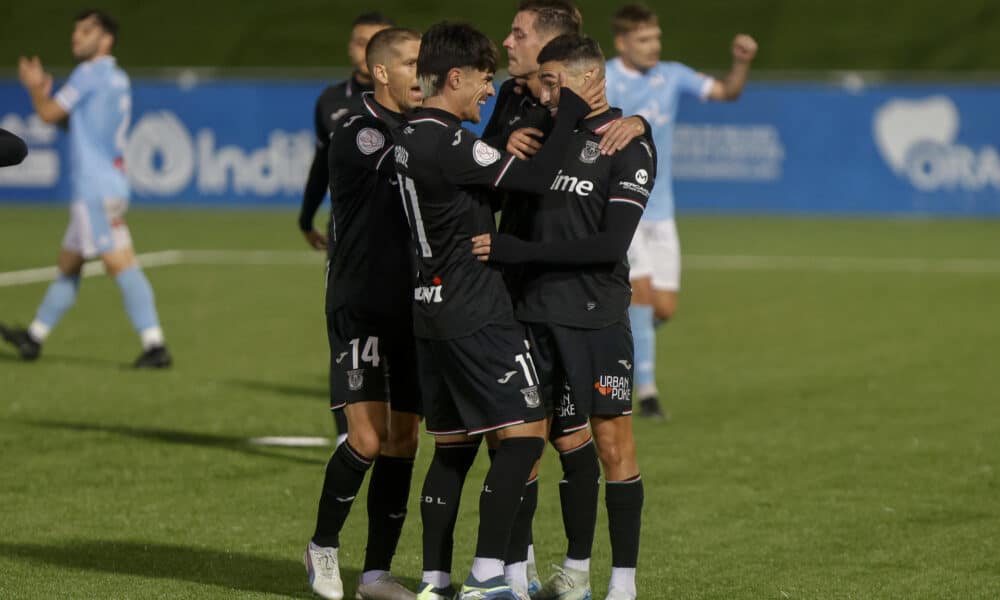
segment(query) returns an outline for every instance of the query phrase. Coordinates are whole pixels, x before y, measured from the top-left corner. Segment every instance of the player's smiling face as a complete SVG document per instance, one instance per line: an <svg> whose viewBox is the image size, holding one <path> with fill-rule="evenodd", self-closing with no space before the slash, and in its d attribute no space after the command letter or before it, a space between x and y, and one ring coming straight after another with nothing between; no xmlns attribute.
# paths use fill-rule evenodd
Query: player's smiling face
<svg viewBox="0 0 1000 600"><path fill-rule="evenodd" d="M72 53L77 60L84 61L89 60L100 54L109 54L113 39L102 27L96 17L90 16L75 23L71 39Z"/></svg>
<svg viewBox="0 0 1000 600"><path fill-rule="evenodd" d="M421 105L423 96L417 78L417 63L420 44L419 40L407 40L394 47L394 56L385 67L388 78L389 94L403 111L408 111Z"/></svg>
<svg viewBox="0 0 1000 600"><path fill-rule="evenodd" d="M627 66L643 71L653 68L660 61L662 32L660 27L654 23L642 25L627 33L616 36L615 40L616 50Z"/></svg>
<svg viewBox="0 0 1000 600"><path fill-rule="evenodd" d="M549 40L544 38L538 34L534 27L537 16L533 11L521 11L516 14L511 27L511 32L504 41L503 45L508 55L508 70L511 76L516 77L528 76L538 70L537 58L540 51Z"/></svg>
<svg viewBox="0 0 1000 600"><path fill-rule="evenodd" d="M470 68L462 69L461 86L458 91L461 108L461 120L477 123L481 121L481 107L487 102L488 98L495 95L495 89L493 83L494 73Z"/></svg>

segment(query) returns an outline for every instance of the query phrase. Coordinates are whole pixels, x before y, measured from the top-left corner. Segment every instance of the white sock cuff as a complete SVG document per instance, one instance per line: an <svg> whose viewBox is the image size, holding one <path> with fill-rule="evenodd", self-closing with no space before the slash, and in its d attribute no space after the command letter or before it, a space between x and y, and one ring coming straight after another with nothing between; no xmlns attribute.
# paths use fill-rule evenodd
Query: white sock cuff
<svg viewBox="0 0 1000 600"><path fill-rule="evenodd" d="M28 334L36 341L40 343L45 341L51 331L51 327L48 326L36 319L29 325Z"/></svg>
<svg viewBox="0 0 1000 600"><path fill-rule="evenodd" d="M142 345L144 350L147 350L153 347L162 346L165 344L164 334L161 328L157 326L144 329L140 334Z"/></svg>
<svg viewBox="0 0 1000 600"><path fill-rule="evenodd" d="M573 559L566 557L563 562L563 567L565 568L583 572L589 572L590 568L590 559Z"/></svg>

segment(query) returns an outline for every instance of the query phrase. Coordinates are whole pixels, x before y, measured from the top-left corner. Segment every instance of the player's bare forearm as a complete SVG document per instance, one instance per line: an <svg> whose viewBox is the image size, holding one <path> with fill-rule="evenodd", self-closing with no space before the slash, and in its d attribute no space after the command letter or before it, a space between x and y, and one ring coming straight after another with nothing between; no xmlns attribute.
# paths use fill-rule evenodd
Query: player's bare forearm
<svg viewBox="0 0 1000 600"><path fill-rule="evenodd" d="M60 122L68 116L66 111L52 98L47 95L42 89L35 88L29 90L34 110L38 115L41 120L49 124L54 124Z"/></svg>
<svg viewBox="0 0 1000 600"><path fill-rule="evenodd" d="M732 67L727 75L720 83L722 87L721 97L712 99L724 101L735 101L741 96L747 80L750 68L750 62L734 61Z"/></svg>

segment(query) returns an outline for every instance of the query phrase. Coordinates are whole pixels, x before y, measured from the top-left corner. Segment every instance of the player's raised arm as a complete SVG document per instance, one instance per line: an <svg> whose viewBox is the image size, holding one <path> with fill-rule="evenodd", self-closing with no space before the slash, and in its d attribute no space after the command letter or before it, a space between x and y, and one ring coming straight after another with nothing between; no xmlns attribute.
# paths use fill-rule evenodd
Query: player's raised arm
<svg viewBox="0 0 1000 600"><path fill-rule="evenodd" d="M42 63L37 56L29 58L21 56L18 65L19 79L30 95L34 110L43 121L51 124L59 122L66 118L77 98L71 96L69 84L60 91L61 96L54 99L51 95L53 84L52 76L44 70ZM58 101L62 97L62 102ZM79 68L74 73L78 72Z"/></svg>
<svg viewBox="0 0 1000 600"><path fill-rule="evenodd" d="M752 62L757 52L758 48L756 41L750 35L740 34L734 38L731 47L733 61L732 68L723 80L714 80L708 95L708 99L718 101L734 101L740 97L744 88Z"/></svg>
<svg viewBox="0 0 1000 600"><path fill-rule="evenodd" d="M0 167L7 166L16 165L22 162L27 155L28 151L26 144L22 139L10 132L0 128Z"/></svg>

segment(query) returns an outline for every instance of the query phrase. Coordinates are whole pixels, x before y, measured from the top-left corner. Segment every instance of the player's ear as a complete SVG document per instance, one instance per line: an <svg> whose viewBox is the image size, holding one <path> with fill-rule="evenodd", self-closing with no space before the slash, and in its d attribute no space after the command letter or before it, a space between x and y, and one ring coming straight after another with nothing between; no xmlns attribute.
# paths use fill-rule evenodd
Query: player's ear
<svg viewBox="0 0 1000 600"><path fill-rule="evenodd" d="M447 83L453 90L457 90L461 88L463 76L463 72L462 69L457 68L453 68L449 70L447 77Z"/></svg>
<svg viewBox="0 0 1000 600"><path fill-rule="evenodd" d="M374 79L383 85L388 85L389 80L386 67L382 64L374 64L371 70L371 74Z"/></svg>
<svg viewBox="0 0 1000 600"><path fill-rule="evenodd" d="M625 49L625 36L620 34L614 36L614 44L616 51L616 53L620 55L624 53Z"/></svg>

